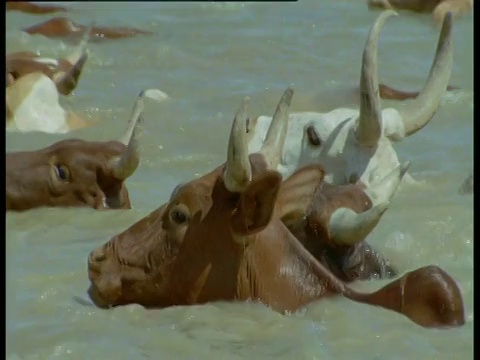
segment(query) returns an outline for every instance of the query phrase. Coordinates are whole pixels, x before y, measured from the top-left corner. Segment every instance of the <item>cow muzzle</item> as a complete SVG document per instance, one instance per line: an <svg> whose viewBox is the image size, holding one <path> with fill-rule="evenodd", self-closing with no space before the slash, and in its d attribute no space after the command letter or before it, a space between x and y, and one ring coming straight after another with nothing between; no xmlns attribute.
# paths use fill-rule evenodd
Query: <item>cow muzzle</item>
<svg viewBox="0 0 480 360"><path fill-rule="evenodd" d="M110 307L116 304L121 296L122 292L122 285L120 268L117 266L109 259L105 246L103 246L91 252L88 258L88 274L91 285L88 291L89 296L95 305L104 308Z"/></svg>

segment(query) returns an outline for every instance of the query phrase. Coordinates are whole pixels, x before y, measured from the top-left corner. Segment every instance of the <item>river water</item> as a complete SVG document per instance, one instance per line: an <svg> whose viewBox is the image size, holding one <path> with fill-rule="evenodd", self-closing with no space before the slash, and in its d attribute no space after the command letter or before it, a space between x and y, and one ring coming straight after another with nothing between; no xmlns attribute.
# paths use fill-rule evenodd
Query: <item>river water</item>
<svg viewBox="0 0 480 360"><path fill-rule="evenodd" d="M147 100L142 148L142 162L136 173L127 182L134 208L127 211L98 212L90 209L39 209L6 216L7 350L8 359L286 359L469 359L473 357L473 195L458 195L458 188L473 167L473 18L470 14L454 21L454 63L450 83L461 88L446 95L438 112L427 127L396 145L400 160L411 160L411 174L425 183L421 186L403 185L368 241L396 264L402 273L427 264L438 264L456 279L464 296L467 323L461 328L446 330L424 329L393 312L356 303L340 297L319 301L294 314L282 316L259 304L221 304L153 310L134 305L108 310L94 308L85 300L88 284L86 261L88 253L165 202L175 186L212 169L225 160L227 139L233 117L244 95L251 96L250 114L272 114L283 90L290 84L296 89L292 110L326 111L338 106L356 106L362 48L371 25L379 12L369 12L363 0L302 0L296 3L125 3L64 3L73 10L67 16L84 25L95 19L96 25L129 26L153 31L156 35L90 44L90 56L75 93L64 104L95 122L95 126L64 135L6 133L7 151L36 149L70 136L102 141L120 136L140 89L157 87L171 96L170 101L158 104ZM403 13L387 21L379 42L379 80L397 88L408 90L420 89L429 71L439 33L430 16ZM37 50L44 56L60 57L72 49L72 44L22 33L20 29L48 19L49 15L39 16L10 12L6 16L6 51ZM372 290L384 285L384 281L354 283L355 289ZM385 106L406 106L384 101Z"/></svg>

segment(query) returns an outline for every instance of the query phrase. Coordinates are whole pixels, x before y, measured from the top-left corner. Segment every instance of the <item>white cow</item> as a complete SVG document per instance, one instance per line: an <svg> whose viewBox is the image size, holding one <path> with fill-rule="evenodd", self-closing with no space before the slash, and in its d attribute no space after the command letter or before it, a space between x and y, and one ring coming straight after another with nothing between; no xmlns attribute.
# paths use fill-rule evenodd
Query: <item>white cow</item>
<svg viewBox="0 0 480 360"><path fill-rule="evenodd" d="M6 89L6 129L10 131L18 131L22 132L37 131L49 133L66 133L72 130L88 126L87 122L70 111L63 108L60 103L59 94L55 83L47 76L39 72L35 72L22 77L16 81Z"/></svg>
<svg viewBox="0 0 480 360"><path fill-rule="evenodd" d="M336 184L354 183L359 180L367 187L381 179L398 167L400 163L392 143L412 134L424 127L430 120L439 106L448 85L453 59L453 52L451 41L452 18L450 13L445 17L439 38L435 57L429 75L421 92L417 98L410 101L408 108L400 110L392 108L381 109L378 88L377 61L377 46L379 34L387 18L397 14L391 10L386 10L379 16L372 27L364 49L360 85L361 100L359 109L338 108L327 113L303 112L290 114L283 153L283 157L277 169L286 179L297 167L310 163L321 163L326 169L326 181ZM248 120L249 153L260 151L271 121L270 116L260 116ZM312 132L318 137L319 144L313 145ZM404 178L412 179L407 173Z"/></svg>

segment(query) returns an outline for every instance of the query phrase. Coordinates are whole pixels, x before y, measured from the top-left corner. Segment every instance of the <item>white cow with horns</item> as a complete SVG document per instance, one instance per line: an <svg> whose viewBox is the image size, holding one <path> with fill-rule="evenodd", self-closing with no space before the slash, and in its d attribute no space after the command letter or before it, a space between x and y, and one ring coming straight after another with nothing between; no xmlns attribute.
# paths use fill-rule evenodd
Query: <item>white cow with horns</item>
<svg viewBox="0 0 480 360"><path fill-rule="evenodd" d="M452 17L449 12L444 18L434 60L424 87L416 99L410 101L407 107L398 110L394 108L381 109L378 85L377 64L377 45L380 32L387 18L397 14L390 9L381 13L372 27L364 48L360 84L361 100L360 109L338 108L327 113L307 112L293 113L289 115L288 128L286 133L285 143L282 157L277 168L284 178L290 175L300 166L311 163L320 163L325 167L326 173L325 181L336 184L355 183L359 181L367 187L383 178L400 165L393 143L413 134L425 126L432 118L439 106L448 85L453 59L453 51L451 41ZM247 135L249 142L249 153L260 151L272 118L267 115L248 119ZM405 178L414 181L409 175L405 174Z"/></svg>

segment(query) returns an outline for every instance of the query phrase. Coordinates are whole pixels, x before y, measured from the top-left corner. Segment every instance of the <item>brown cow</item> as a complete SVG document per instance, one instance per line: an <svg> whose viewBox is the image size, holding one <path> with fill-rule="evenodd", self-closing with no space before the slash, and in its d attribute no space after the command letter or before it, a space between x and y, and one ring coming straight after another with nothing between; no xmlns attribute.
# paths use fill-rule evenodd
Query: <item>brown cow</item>
<svg viewBox="0 0 480 360"><path fill-rule="evenodd" d="M450 12L455 16L459 16L473 10L473 0L368 0L368 7L371 8L390 9L395 10L408 10L420 13L433 13L434 20L437 25L441 25L446 13Z"/></svg>
<svg viewBox="0 0 480 360"><path fill-rule="evenodd" d="M6 11L18 11L31 14L45 14L49 13L64 12L68 10L63 7L52 5L42 5L42 6L28 2L20 1L6 1Z"/></svg>
<svg viewBox="0 0 480 360"><path fill-rule="evenodd" d="M59 93L63 95L69 95L75 89L84 65L88 57L87 44L90 37L88 29L84 33L79 45L67 56L61 59L54 59L43 57L32 52L25 51L13 53L6 55L7 86L11 85L21 77L32 73L39 72L47 76L54 81Z"/></svg>
<svg viewBox="0 0 480 360"><path fill-rule="evenodd" d="M320 165L309 165L299 169L283 183L281 176L274 168L283 145L285 129L272 126L259 153L248 156L246 138L246 115L243 103L235 118L230 138L226 163L200 178L178 187L173 192L169 202L92 252L88 259L88 272L91 283L89 294L96 305L104 307L136 303L149 307L201 304L215 301L258 300L279 312L294 311L302 306L329 294L340 293L352 300L391 309L426 327L458 326L465 323L462 295L454 280L441 269L435 266L424 267L408 273L374 293L364 294L350 289L315 258L286 227L282 219L305 213L323 181L324 171ZM332 211L347 210L333 197L327 201L332 220Z"/></svg>
<svg viewBox="0 0 480 360"><path fill-rule="evenodd" d="M79 37L84 31L86 27L85 26L74 22L64 17L54 17L54 18L22 30L32 35L39 34L51 38L60 38L66 40L71 40ZM137 29L124 27L102 27L92 26L90 32L92 39L91 41L101 41L107 39L118 39L132 37L141 34L149 35L154 33L152 32Z"/></svg>
<svg viewBox="0 0 480 360"><path fill-rule="evenodd" d="M6 154L6 210L22 211L38 207L89 207L97 209L130 209L131 205L127 189L123 181L133 174L139 164L138 145L138 138L140 131L140 122L143 110L143 98L146 96L154 99L158 98L158 90L150 89L141 92L136 102L127 130L120 141L95 142L76 139L69 139L58 142L41 150L9 153Z"/></svg>

